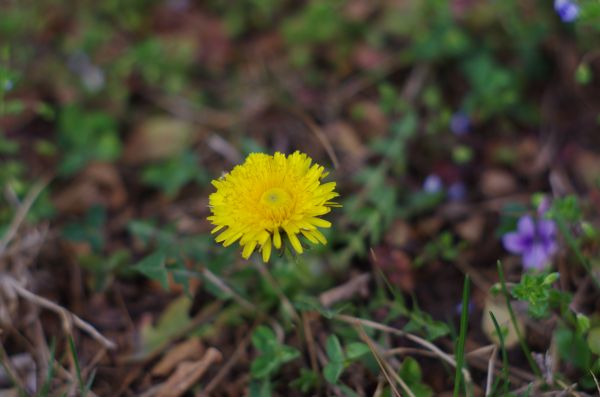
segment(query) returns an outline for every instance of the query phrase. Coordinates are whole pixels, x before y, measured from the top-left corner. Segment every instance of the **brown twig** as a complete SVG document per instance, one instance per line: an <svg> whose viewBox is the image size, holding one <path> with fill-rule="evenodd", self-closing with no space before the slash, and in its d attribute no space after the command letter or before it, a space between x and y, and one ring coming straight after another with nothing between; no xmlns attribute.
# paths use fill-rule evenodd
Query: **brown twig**
<svg viewBox="0 0 600 397"><path fill-rule="evenodd" d="M341 321L355 325L359 324L374 329L404 337L432 351L439 358L456 368L456 362L452 356L446 353L430 342L417 336L395 328L369 320L359 318L346 315L335 315L334 318ZM462 371L465 382L470 386L472 383L472 378L469 372L465 367ZM471 386L467 389L470 390Z"/></svg>
<svg viewBox="0 0 600 397"><path fill-rule="evenodd" d="M339 301L348 299L355 295L358 292L365 290L366 287L371 278L370 273L364 273L355 277L354 277L347 282L324 292L319 295L319 302L325 307L329 307Z"/></svg>
<svg viewBox="0 0 600 397"><path fill-rule="evenodd" d="M246 350L251 339L252 332L249 332L248 334L237 347L234 352L228 360L220 369L217 373L204 389L200 391L197 395L197 397L203 397L212 395L214 391L221 383L229 373L234 366L239 360L242 356L242 355Z"/></svg>
<svg viewBox="0 0 600 397"><path fill-rule="evenodd" d="M61 316L63 320L63 325L68 332L71 329L73 324L90 335L93 338L106 348L110 350L116 349L117 345L98 332L93 326L61 306L47 299L33 293L23 287L12 277L4 275L0 279L0 283L4 288L13 290L21 297L37 305L53 311Z"/></svg>
<svg viewBox="0 0 600 397"><path fill-rule="evenodd" d="M497 348L494 344L494 348L490 357L488 364L486 384L485 395L486 397L491 395L492 391L493 378L494 372L495 363L498 349Z"/></svg>
<svg viewBox="0 0 600 397"><path fill-rule="evenodd" d="M394 379L399 384L409 397L416 397L410 388L406 384L396 373L393 368L390 368L390 364L381 357L379 349L366 333L361 324L354 324L361 338L369 347L382 372L389 384L394 396L402 397L401 393L395 388Z"/></svg>

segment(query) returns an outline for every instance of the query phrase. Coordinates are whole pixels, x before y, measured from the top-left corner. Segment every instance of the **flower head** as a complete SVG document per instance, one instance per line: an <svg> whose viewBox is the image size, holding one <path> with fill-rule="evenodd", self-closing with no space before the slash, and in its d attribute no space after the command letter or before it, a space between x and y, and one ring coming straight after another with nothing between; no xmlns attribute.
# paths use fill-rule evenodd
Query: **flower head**
<svg viewBox="0 0 600 397"><path fill-rule="evenodd" d="M568 23L572 22L576 20L580 12L580 8L578 4L572 0L554 0L554 6L555 10L563 22Z"/></svg>
<svg viewBox="0 0 600 397"><path fill-rule="evenodd" d="M273 155L253 153L248 156L243 164L236 166L231 172L212 182L217 190L209 196L209 204L212 214L208 219L215 227L211 233L221 232L215 239L226 247L239 240L239 244L243 247L242 256L247 259L258 246L264 262L268 262L273 247L280 249L284 241L283 233L297 253L303 253L303 246L298 236L302 235L308 242L315 244L326 244L326 239L317 227L328 228L332 223L320 218L338 204L331 200L339 195L334 191L336 182L320 183L328 174L321 165L311 163L312 159L305 154L297 152L287 156L278 152Z"/></svg>
<svg viewBox="0 0 600 397"><path fill-rule="evenodd" d="M436 193L440 192L443 188L443 184L442 180L438 175L434 174L429 174L426 178L423 183L423 190L428 193Z"/></svg>
<svg viewBox="0 0 600 397"><path fill-rule="evenodd" d="M504 235L502 241L506 250L512 253L522 255L524 267L540 269L548 264L552 256L557 252L558 248L556 240L556 225L552 220L540 219L536 221L530 216L526 215L519 219L516 231Z"/></svg>
<svg viewBox="0 0 600 397"><path fill-rule="evenodd" d="M450 129L454 134L459 136L467 134L470 130L471 124L471 120L467 113L463 112L464 111L460 111L453 114L450 121Z"/></svg>

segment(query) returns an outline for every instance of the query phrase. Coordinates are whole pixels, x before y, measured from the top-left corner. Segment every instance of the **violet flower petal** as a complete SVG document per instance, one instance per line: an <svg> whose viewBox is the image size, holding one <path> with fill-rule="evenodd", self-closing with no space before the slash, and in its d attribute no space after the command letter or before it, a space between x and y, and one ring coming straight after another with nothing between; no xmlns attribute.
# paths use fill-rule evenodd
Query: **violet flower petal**
<svg viewBox="0 0 600 397"><path fill-rule="evenodd" d="M527 251L523 253L523 266L527 269L542 269L548 262L548 256L545 251L543 245L539 244L533 244Z"/></svg>
<svg viewBox="0 0 600 397"><path fill-rule="evenodd" d="M527 237L531 239L535 238L536 231L536 227L534 222L531 216L527 215L520 218L518 222L517 229L519 234L523 237Z"/></svg>
<svg viewBox="0 0 600 397"><path fill-rule="evenodd" d="M579 10L579 5L571 0L554 0L554 6L555 10L563 22L573 22L578 17L580 9Z"/></svg>
<svg viewBox="0 0 600 397"><path fill-rule="evenodd" d="M543 239L554 240L556 235L556 225L554 221L545 219L542 219L537 221L537 231L539 236Z"/></svg>
<svg viewBox="0 0 600 397"><path fill-rule="evenodd" d="M530 243L531 240L522 236L519 232L512 232L506 234L502 237L502 241L505 249L510 252L516 254L521 254L525 252L529 249Z"/></svg>

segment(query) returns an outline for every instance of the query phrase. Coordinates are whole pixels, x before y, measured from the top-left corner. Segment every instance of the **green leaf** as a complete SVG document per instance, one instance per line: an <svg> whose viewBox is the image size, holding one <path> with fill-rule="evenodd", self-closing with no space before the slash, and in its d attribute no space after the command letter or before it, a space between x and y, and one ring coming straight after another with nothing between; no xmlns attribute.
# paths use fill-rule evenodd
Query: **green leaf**
<svg viewBox="0 0 600 397"><path fill-rule="evenodd" d="M189 287L190 272L186 266L181 258L177 258L174 263L168 266L167 269L171 274L175 283L179 284L183 286L184 292L188 297L191 297L190 286Z"/></svg>
<svg viewBox="0 0 600 397"><path fill-rule="evenodd" d="M323 369L323 376L329 383L333 384L337 383L342 373L344 368L344 364L340 362L329 362Z"/></svg>
<svg viewBox="0 0 600 397"><path fill-rule="evenodd" d="M370 348L367 344L360 342L354 342L346 345L346 355L349 360L353 361L357 359L370 352Z"/></svg>
<svg viewBox="0 0 600 397"><path fill-rule="evenodd" d="M594 353L598 355L600 355L600 327L594 327L596 328L591 329L587 337L587 342L590 350Z"/></svg>
<svg viewBox="0 0 600 397"><path fill-rule="evenodd" d="M208 180L206 173L199 166L197 156L192 152L187 151L180 155L146 167L142 173L142 181L149 185L163 190L168 197L174 197L184 185L190 182L195 181L202 183Z"/></svg>
<svg viewBox="0 0 600 397"><path fill-rule="evenodd" d="M279 362L283 364L284 363L291 361L300 356L300 352L296 349L290 346L288 346L282 345L284 346L280 346L277 352L277 358Z"/></svg>
<svg viewBox="0 0 600 397"><path fill-rule="evenodd" d="M272 397L272 388L269 379L265 379L260 381L251 381L249 389L249 397Z"/></svg>
<svg viewBox="0 0 600 397"><path fill-rule="evenodd" d="M587 85L591 82L593 78L593 74L589 64L585 63L581 63L577 68L575 74L575 80L581 85Z"/></svg>
<svg viewBox="0 0 600 397"><path fill-rule="evenodd" d="M576 315L577 323L577 331L581 334L585 334L590 328L590 319L586 315L579 313Z"/></svg>
<svg viewBox="0 0 600 397"><path fill-rule="evenodd" d="M421 367L415 359L411 357L407 357L402 363L399 374L402 379L408 384L415 384L420 382L422 378L422 374Z"/></svg>
<svg viewBox="0 0 600 397"><path fill-rule="evenodd" d="M166 258L164 252L158 251L154 253L147 256L136 264L134 265L134 269L151 279L159 282L164 289L168 289L168 274L167 270L165 266L165 262Z"/></svg>
<svg viewBox="0 0 600 397"><path fill-rule="evenodd" d="M326 350L328 357L331 362L344 363L344 354L339 340L336 336L332 334L327 338L326 343Z"/></svg>
<svg viewBox="0 0 600 397"><path fill-rule="evenodd" d="M250 369L252 376L259 379L266 378L273 373L275 373L281 364L273 355L269 354L264 354L253 360Z"/></svg>
<svg viewBox="0 0 600 397"><path fill-rule="evenodd" d="M559 327L555 333L555 337L559 353L564 360L573 364L580 369L588 369L591 362L591 354L589 345L582 336L565 327Z"/></svg>
<svg viewBox="0 0 600 397"><path fill-rule="evenodd" d="M265 352L272 351L273 346L279 345L275 335L271 328L262 325L257 327L253 333L252 338L252 343L255 348L261 352Z"/></svg>
<svg viewBox="0 0 600 397"><path fill-rule="evenodd" d="M300 376L293 381L292 380L291 386L295 389L299 390L306 395L310 391L315 389L318 383L319 376L313 371L305 368L300 368Z"/></svg>
<svg viewBox="0 0 600 397"><path fill-rule="evenodd" d="M104 246L104 226L106 219L106 209L100 206L94 206L89 209L83 221L73 222L66 224L62 232L65 238L72 241L84 242L88 242L95 252L100 252Z"/></svg>

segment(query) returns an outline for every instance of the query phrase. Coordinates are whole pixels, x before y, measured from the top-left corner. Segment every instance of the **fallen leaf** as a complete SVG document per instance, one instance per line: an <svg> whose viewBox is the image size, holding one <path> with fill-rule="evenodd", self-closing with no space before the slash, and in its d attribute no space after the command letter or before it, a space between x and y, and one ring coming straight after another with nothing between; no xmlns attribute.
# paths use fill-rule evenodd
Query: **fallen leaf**
<svg viewBox="0 0 600 397"><path fill-rule="evenodd" d="M351 169L357 169L362 165L368 156L368 150L366 146L359 137L356 131L351 124L341 121L339 121L328 125L325 129L326 134L330 139L332 144L341 158L343 163L349 165Z"/></svg>
<svg viewBox="0 0 600 397"><path fill-rule="evenodd" d="M66 187L58 192L53 198L53 202L58 211L64 214L81 214L86 212L90 208L95 205L114 209L122 207L125 203L127 199L127 193L125 187L118 171L113 164L101 162L94 162L87 165L85 169Z"/></svg>
<svg viewBox="0 0 600 397"><path fill-rule="evenodd" d="M178 119L167 117L154 117L148 119L137 126L128 138L125 148L123 157L125 162L136 165L151 161L167 159L177 155L187 148L193 139L194 129L192 125Z"/></svg>
<svg viewBox="0 0 600 397"><path fill-rule="evenodd" d="M495 329L494 323L489 313L493 313L503 334L505 348L509 349L517 344L519 340L514 326L511 320L509 311L503 300L488 296L485 303L482 319L482 329L489 340L498 345L499 345L500 341ZM524 338L526 329L522 320L517 315L517 324Z"/></svg>
<svg viewBox="0 0 600 397"><path fill-rule="evenodd" d="M478 242L483 236L482 235L485 224L485 219L483 215L479 213L476 213L460 223L456 224L455 228L458 235L462 238L472 243Z"/></svg>
<svg viewBox="0 0 600 397"><path fill-rule="evenodd" d="M151 373L154 376L165 376L172 372L173 369L180 363L184 361L200 359L204 351L204 347L200 341L199 338L193 337L182 342L169 349L163 358L152 368Z"/></svg>
<svg viewBox="0 0 600 397"><path fill-rule="evenodd" d="M162 384L162 386L156 395L156 397L178 397L182 395L195 384L196 384L209 368L212 364L220 362L222 359L222 355L217 349L210 347L202 359L194 362L185 361L179 364L176 370L167 381Z"/></svg>
<svg viewBox="0 0 600 397"><path fill-rule="evenodd" d="M491 198L506 195L515 192L517 189L517 183L513 175L506 171L499 169L489 169L484 171L480 180L480 187L482 192L485 196Z"/></svg>

